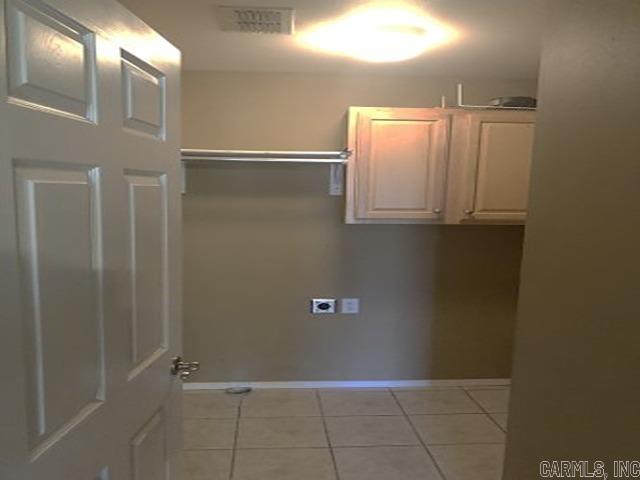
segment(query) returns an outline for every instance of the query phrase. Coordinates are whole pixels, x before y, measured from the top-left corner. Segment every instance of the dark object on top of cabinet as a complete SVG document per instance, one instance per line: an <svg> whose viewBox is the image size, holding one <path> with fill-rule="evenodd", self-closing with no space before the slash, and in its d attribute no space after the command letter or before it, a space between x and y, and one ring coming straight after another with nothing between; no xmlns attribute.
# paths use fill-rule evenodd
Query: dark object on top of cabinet
<svg viewBox="0 0 640 480"><path fill-rule="evenodd" d="M488 104L489 106L502 107L511 107L532 108L536 108L537 104L536 98L528 97L517 96L515 97L499 97L491 99Z"/></svg>

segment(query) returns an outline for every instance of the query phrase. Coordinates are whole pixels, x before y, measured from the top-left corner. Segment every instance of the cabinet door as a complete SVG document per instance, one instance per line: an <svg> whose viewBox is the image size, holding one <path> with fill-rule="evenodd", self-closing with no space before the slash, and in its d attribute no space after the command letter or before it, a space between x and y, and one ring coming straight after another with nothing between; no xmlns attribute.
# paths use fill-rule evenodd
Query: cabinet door
<svg viewBox="0 0 640 480"><path fill-rule="evenodd" d="M526 219L531 162L535 125L535 112L474 112L469 115L469 134L467 152L467 168L464 203L463 208L464 217L469 220L479 220L513 222L522 222Z"/></svg>
<svg viewBox="0 0 640 480"><path fill-rule="evenodd" d="M347 223L427 223L440 221L444 204L447 163L447 152L449 128L449 116L435 109L397 108L351 108L350 113L350 148L354 151L348 167Z"/></svg>

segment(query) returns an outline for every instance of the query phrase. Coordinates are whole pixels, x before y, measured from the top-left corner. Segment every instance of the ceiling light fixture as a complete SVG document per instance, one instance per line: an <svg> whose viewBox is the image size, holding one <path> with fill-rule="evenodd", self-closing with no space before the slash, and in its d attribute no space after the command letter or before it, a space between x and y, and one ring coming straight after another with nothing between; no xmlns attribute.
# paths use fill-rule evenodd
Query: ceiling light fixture
<svg viewBox="0 0 640 480"><path fill-rule="evenodd" d="M418 9L406 6L378 6L374 5L359 8L336 19L318 24L302 32L298 37L301 44L307 48L332 54L345 56L369 62L398 62L416 57L427 51L451 42L458 34L454 28L439 21Z"/></svg>

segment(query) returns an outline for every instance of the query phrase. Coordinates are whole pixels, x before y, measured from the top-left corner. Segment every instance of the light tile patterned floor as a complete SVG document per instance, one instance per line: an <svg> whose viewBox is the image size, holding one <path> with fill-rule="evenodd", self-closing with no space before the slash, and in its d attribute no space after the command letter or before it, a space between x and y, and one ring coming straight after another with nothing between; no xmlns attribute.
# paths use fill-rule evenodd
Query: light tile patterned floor
<svg viewBox="0 0 640 480"><path fill-rule="evenodd" d="M318 390L259 390L240 396L229 395L222 391L190 391L185 393L184 410L185 480L500 480L502 467L509 389L504 387L471 387L461 388Z"/></svg>

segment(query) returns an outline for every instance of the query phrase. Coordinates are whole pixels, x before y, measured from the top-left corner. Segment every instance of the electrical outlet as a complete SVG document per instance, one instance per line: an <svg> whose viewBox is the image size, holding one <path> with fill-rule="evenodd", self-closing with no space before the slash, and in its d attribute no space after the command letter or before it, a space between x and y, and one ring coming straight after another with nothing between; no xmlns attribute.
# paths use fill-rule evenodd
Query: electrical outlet
<svg viewBox="0 0 640 480"><path fill-rule="evenodd" d="M359 298L343 298L340 302L340 313L345 314L355 314L359 313L360 306L359 303Z"/></svg>
<svg viewBox="0 0 640 480"><path fill-rule="evenodd" d="M316 314L332 314L336 313L336 299L319 298L315 298L311 300L311 313Z"/></svg>

